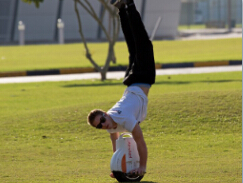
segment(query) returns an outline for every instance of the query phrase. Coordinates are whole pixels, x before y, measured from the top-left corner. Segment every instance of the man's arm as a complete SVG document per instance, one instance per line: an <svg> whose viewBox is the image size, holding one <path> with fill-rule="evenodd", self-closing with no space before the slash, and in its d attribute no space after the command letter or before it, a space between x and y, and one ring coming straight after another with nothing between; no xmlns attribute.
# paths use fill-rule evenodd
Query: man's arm
<svg viewBox="0 0 243 183"><path fill-rule="evenodd" d="M110 137L112 144L113 150L113 154L116 150L116 138L117 140L119 136L119 132L115 132L117 133L110 133ZM115 178L112 172L111 171L110 176L111 178Z"/></svg>
<svg viewBox="0 0 243 183"><path fill-rule="evenodd" d="M146 171L147 155L147 150L146 143L145 143L142 131L139 125L137 123L132 132L132 134L134 139L137 145L138 152L140 157L140 167L138 169L134 170L136 174L143 175L144 175Z"/></svg>
<svg viewBox="0 0 243 183"><path fill-rule="evenodd" d="M117 133L110 133L110 138L112 142L113 152L113 154L116 150L116 140L117 140L119 136L119 132L115 132Z"/></svg>

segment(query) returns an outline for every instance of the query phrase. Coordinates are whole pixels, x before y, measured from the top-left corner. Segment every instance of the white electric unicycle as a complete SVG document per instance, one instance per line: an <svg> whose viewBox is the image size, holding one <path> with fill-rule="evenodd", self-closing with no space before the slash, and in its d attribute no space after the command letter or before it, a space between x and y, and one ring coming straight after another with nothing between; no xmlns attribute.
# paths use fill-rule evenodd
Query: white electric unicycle
<svg viewBox="0 0 243 183"><path fill-rule="evenodd" d="M140 160L138 152L136 143L133 138L131 133L122 133L116 141L116 150L113 155L111 161L110 165L111 171L112 171L115 178L120 182L138 182L144 177L142 176L136 175L129 173L131 171L139 167Z"/></svg>

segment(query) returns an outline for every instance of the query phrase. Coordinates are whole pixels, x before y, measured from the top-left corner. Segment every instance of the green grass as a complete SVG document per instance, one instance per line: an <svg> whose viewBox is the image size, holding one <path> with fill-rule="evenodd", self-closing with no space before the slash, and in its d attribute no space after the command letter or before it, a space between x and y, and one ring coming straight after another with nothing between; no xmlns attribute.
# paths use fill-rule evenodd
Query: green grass
<svg viewBox="0 0 243 183"><path fill-rule="evenodd" d="M91 63L86 59L83 44L52 45L30 45L21 47L19 46L4 46L0 47L0 72L13 71L38 70L45 69L73 68L76 67L92 67ZM181 41L154 41L154 50L156 63L172 63L191 62L208 61L237 60L242 60L242 38L237 38L235 39L207 40ZM90 43L89 46L91 53L94 59L100 66L104 64L107 55L108 43ZM117 65L128 65L128 54L125 42L117 42L115 48L117 59ZM110 66L115 66L111 62Z"/></svg>
<svg viewBox="0 0 243 183"><path fill-rule="evenodd" d="M193 24L191 25L180 25L178 26L178 30L182 30L193 29L206 29L206 25L204 24Z"/></svg>
<svg viewBox="0 0 243 183"><path fill-rule="evenodd" d="M33 182L80 182L89 183L94 182L105 183L109 182L113 183L117 182L109 177L109 164L112 153L111 143L109 139L109 134L105 131L99 131L87 126L86 117L90 110L97 108L107 110L119 100L125 88L119 80L107 80L103 82L96 80L83 80L68 82L52 82L17 84L0 84L0 160L0 182L16 182L20 183ZM242 136L241 132L242 108L242 72L230 72L228 73L221 73L186 75L157 76L156 83L151 89L149 96L148 114L146 120L141 125L149 151L147 173L142 182L147 183L174 182L220 183L241 182L242 163L242 153L241 144Z"/></svg>

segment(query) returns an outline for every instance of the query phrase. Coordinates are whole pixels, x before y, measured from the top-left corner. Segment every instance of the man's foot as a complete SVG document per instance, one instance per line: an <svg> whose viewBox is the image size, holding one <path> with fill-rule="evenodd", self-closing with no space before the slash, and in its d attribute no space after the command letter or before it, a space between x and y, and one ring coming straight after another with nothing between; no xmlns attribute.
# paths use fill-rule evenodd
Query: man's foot
<svg viewBox="0 0 243 183"><path fill-rule="evenodd" d="M125 6L127 2L127 0L111 0L110 3L111 4L115 6L115 7L119 9L125 7Z"/></svg>
<svg viewBox="0 0 243 183"><path fill-rule="evenodd" d="M134 5L134 1L132 0L126 0L126 5L129 6Z"/></svg>
<svg viewBox="0 0 243 183"><path fill-rule="evenodd" d="M111 4L115 6L116 8L121 9L119 8L124 8L126 4L128 6L134 5L134 1L132 0L111 0L110 3Z"/></svg>

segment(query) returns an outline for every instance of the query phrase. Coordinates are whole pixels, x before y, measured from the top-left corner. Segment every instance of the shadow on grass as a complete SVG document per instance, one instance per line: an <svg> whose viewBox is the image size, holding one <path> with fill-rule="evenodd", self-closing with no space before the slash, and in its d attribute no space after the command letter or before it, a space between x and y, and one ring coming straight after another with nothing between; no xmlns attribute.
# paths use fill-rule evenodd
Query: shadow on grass
<svg viewBox="0 0 243 183"><path fill-rule="evenodd" d="M108 79L104 81L103 82L98 80L94 81L94 83L86 83L80 84L76 83L78 84L64 85L63 87L71 88L74 87L93 87L106 86L110 86L123 85L122 81L119 81L118 79L118 81L114 79L115 80L109 79ZM100 82L97 82L98 81Z"/></svg>
<svg viewBox="0 0 243 183"><path fill-rule="evenodd" d="M236 82L242 82L242 80L205 80L201 81L160 81L155 83L155 85L165 84L168 85L181 85L195 83L221 83Z"/></svg>
<svg viewBox="0 0 243 183"><path fill-rule="evenodd" d="M167 81L159 81L154 84L155 85L164 85L162 84L169 85L184 85L194 83L219 83L236 82L242 82L242 80L212 80L194 81L173 81L168 79ZM78 84L64 85L63 87L69 88L76 87L91 87L108 86L124 85L123 84L121 81L111 80L106 80L106 81L98 83L92 83L82 84Z"/></svg>

